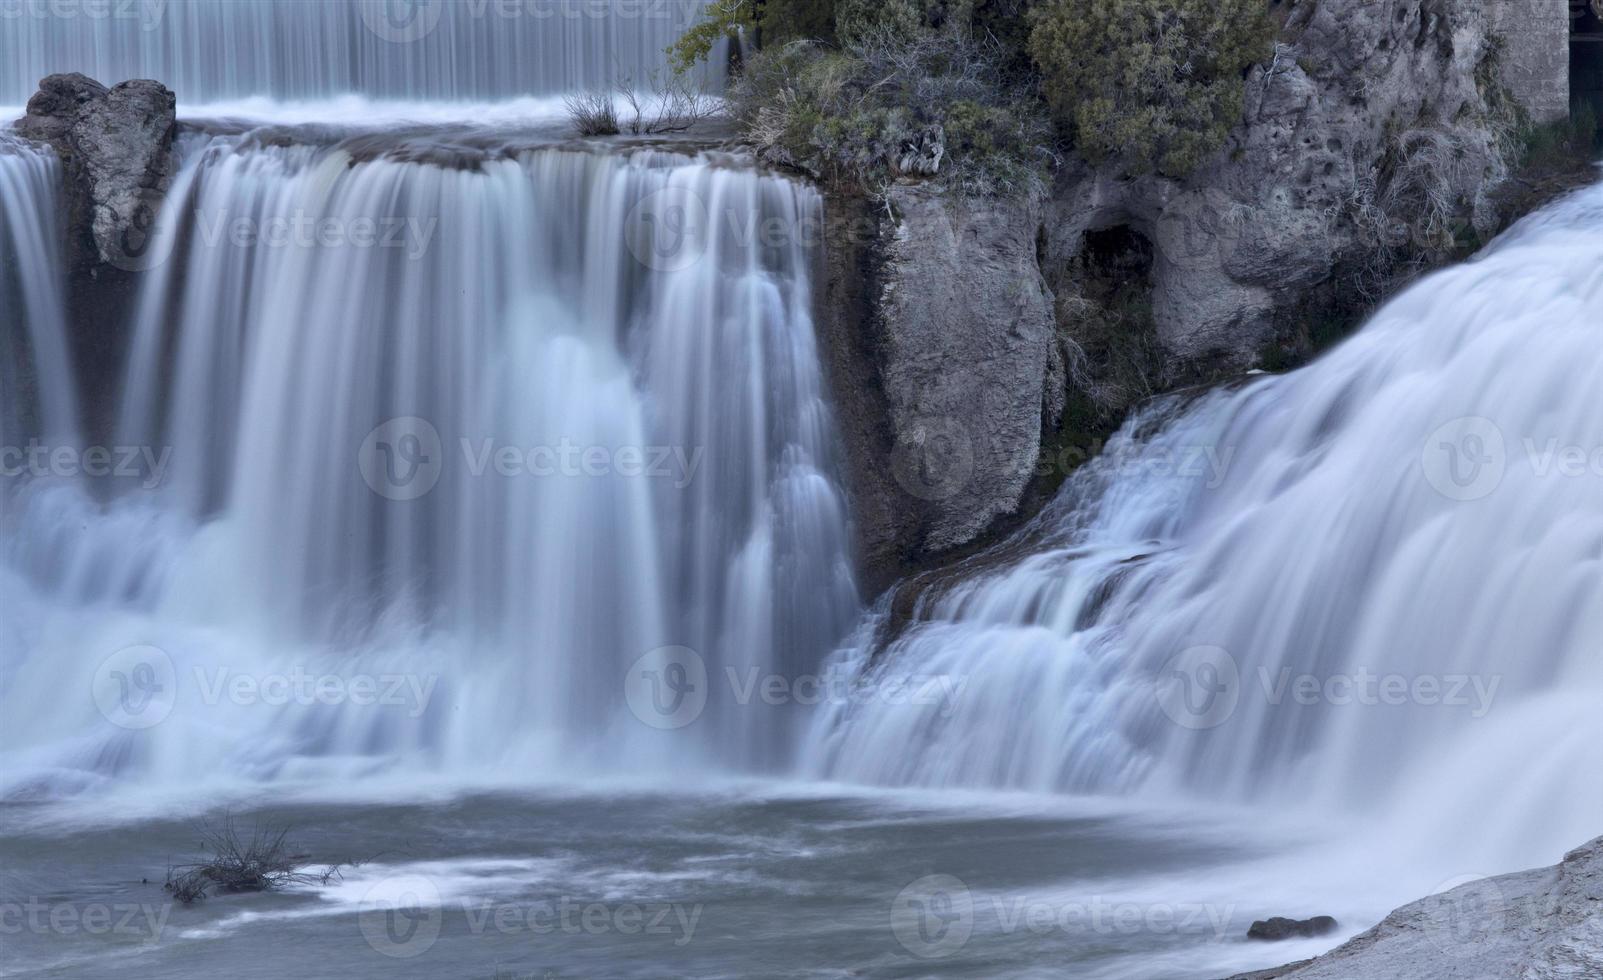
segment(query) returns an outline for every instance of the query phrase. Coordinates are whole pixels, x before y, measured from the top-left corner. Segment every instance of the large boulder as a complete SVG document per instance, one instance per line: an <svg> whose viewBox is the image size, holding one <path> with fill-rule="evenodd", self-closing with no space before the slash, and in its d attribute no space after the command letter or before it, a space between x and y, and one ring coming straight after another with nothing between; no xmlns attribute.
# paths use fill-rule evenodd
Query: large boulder
<svg viewBox="0 0 1603 980"><path fill-rule="evenodd" d="M170 183L174 166L173 149L176 121L174 93L158 82L146 80L127 81L109 88L83 75L75 73L48 76L28 103L27 114L15 125L21 136L51 145L62 159L68 175L74 231L88 234L94 260L132 272L142 267L148 233L161 197Z"/></svg>
<svg viewBox="0 0 1603 980"><path fill-rule="evenodd" d="M847 199L832 200L822 327L845 441L866 582L875 591L930 556L969 543L1016 511L1034 475L1045 413L1061 410L1061 385L1052 301L1037 260L1037 233L1042 224L1041 203L1033 196L979 201L945 193L934 184L906 182L891 186L881 207Z"/></svg>
<svg viewBox="0 0 1603 980"><path fill-rule="evenodd" d="M175 96L157 81L127 81L109 88L81 74L58 74L45 78L15 128L21 136L52 146L63 163L68 253L69 305L74 357L86 421L92 438L108 438L112 430L117 383L127 343L127 316L143 273L166 260L172 237L160 234L156 218L175 170Z"/></svg>

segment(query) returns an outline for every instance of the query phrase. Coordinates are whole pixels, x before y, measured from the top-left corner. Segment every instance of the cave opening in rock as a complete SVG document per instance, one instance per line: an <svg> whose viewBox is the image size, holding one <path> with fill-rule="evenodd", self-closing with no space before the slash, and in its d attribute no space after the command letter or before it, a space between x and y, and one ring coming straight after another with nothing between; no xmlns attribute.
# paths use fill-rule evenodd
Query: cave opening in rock
<svg viewBox="0 0 1603 980"><path fill-rule="evenodd" d="M1603 119L1603 0L1571 0L1570 86L1573 114L1589 106L1594 119ZM1599 145L1603 147L1603 135L1599 135Z"/></svg>

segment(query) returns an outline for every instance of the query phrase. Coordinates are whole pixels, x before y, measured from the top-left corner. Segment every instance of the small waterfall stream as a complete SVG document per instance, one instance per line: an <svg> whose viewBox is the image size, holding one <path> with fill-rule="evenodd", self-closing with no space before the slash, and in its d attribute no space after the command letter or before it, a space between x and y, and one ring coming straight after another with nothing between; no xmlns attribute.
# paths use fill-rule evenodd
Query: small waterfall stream
<svg viewBox="0 0 1603 980"><path fill-rule="evenodd" d="M916 704L861 698L818 717L806 762L818 776L886 784L1184 796L1391 815L1390 834L1462 854L1490 845L1508 868L1535 864L1596 832L1603 796L1594 754L1603 736L1603 428L1599 309L1603 309L1603 186L1565 200L1523 222L1476 260L1432 276L1389 303L1359 335L1308 368L1203 395L1167 399L1134 420L997 559L972 561L973 573L925 600L920 619L881 652L869 625L836 666L880 684L941 677L962 686L961 698ZM1460 834L1445 829L1466 813L1476 817Z"/></svg>
<svg viewBox="0 0 1603 980"><path fill-rule="evenodd" d="M67 346L62 245L60 239L60 168L54 155L0 131L0 329L0 446L23 449L32 438L48 443L74 439L78 432L76 392ZM22 458L0 461L10 468L26 465Z"/></svg>

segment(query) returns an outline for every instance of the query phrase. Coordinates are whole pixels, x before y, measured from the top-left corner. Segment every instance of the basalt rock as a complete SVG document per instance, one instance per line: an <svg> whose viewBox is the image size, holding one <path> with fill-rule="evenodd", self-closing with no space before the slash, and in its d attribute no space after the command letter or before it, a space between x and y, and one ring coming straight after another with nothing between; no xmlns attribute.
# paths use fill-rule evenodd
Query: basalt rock
<svg viewBox="0 0 1603 980"><path fill-rule="evenodd" d="M1112 164L1096 167L1068 155L1044 198L974 201L910 179L894 183L875 206L832 195L833 229L850 210L862 235L829 237L819 331L835 377L868 586L886 585L896 570L913 573L970 548L1029 508L1043 440L1067 438L1060 417L1108 424L1153 392L1302 359L1311 352L1310 323L1334 322L1338 334L1410 274L1472 250L1509 221L1496 191L1509 179L1516 120L1551 118L1564 98L1568 21L1560 0L1287 0L1273 6L1283 23L1273 52L1244 78L1243 116L1216 157L1183 180L1134 175Z"/></svg>
<svg viewBox="0 0 1603 980"><path fill-rule="evenodd" d="M1331 916L1317 916L1304 920L1298 920L1282 917L1273 917L1253 922L1249 928L1247 938L1255 940L1276 941L1293 938L1304 938L1315 937L1335 931L1338 927L1337 921Z"/></svg>
<svg viewBox="0 0 1603 980"><path fill-rule="evenodd" d="M146 80L127 81L109 88L79 73L45 77L15 129L23 137L52 146L63 163L70 288L69 305L76 358L90 426L103 434L108 419L125 338L122 328L141 273L164 260L167 242L158 232L156 217L174 172L175 94L160 83Z"/></svg>
<svg viewBox="0 0 1603 980"><path fill-rule="evenodd" d="M141 247L153 220L152 210L168 187L173 171L173 140L176 128L175 95L159 82L144 80L126 81L109 89L82 74L49 75L27 105L27 114L15 125L20 136L51 145L65 164L74 203L85 211L75 215L74 230L88 232L95 261L136 272L141 264Z"/></svg>
<svg viewBox="0 0 1603 980"><path fill-rule="evenodd" d="M1034 474L1043 425L1042 410L1062 388L1050 294L1035 255L1042 205L1033 197L975 201L948 196L929 183L903 182L890 187L883 207L845 199L832 200L820 324L845 443L865 584L875 592L929 556L967 544L1016 511Z"/></svg>

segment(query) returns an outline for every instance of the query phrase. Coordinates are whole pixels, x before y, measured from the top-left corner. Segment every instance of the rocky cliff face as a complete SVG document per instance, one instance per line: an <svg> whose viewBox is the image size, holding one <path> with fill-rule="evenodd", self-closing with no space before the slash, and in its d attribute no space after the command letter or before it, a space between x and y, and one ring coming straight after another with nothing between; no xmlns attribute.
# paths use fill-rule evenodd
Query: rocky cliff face
<svg viewBox="0 0 1603 980"><path fill-rule="evenodd" d="M1557 866L1472 881L1397 909L1376 926L1321 957L1270 970L1240 975L1231 980L1377 980L1404 977L1420 980L1472 977L1502 977L1526 980L1573 980L1603 976L1603 840L1602 836L1567 854Z"/></svg>
<svg viewBox="0 0 1603 980"><path fill-rule="evenodd" d="M1068 160L1044 200L961 201L911 181L892 186L880 211L836 199L831 207L857 210L869 233L832 239L825 339L835 361L869 583L976 540L1020 508L1037 463L1043 428L1052 431L1068 396L1083 395L1114 417L1136 399L1166 384L1245 369L1308 347L1305 332L1327 303L1352 311L1374 302L1407 274L1471 248L1509 220L1495 192L1510 174L1518 121L1553 118L1567 110L1568 0L1287 0L1276 5L1283 23L1272 59L1249 73L1243 117L1216 158L1185 180L1127 176ZM1137 333L1120 316L1085 317L1085 311L1136 295L1144 331L1157 376L1118 386L1087 372L1084 353L1113 336ZM1101 323L1102 336L1087 336L1087 323Z"/></svg>
<svg viewBox="0 0 1603 980"><path fill-rule="evenodd" d="M1043 424L1062 390L1051 298L1039 268L1036 235L1043 218L1038 200L983 202L948 198L926 184L904 184L890 189L883 210L848 205L831 227L832 289L824 324L842 422L854 451L849 457L864 558L871 586L882 586L920 559L972 541L1000 517L1014 512L1033 475ZM847 294L842 283L856 281L855 295Z"/></svg>
<svg viewBox="0 0 1603 980"><path fill-rule="evenodd" d="M1152 178L1131 181L1084 169L1066 171L1048 217L1052 231L1048 273L1072 263L1088 232L1123 224L1153 242L1152 313L1166 355L1180 361L1214 360L1233 367L1249 366L1290 327L1309 290L1346 272L1382 274L1385 261L1451 251L1471 234L1488 235L1502 222L1490 193L1509 175L1516 97L1532 117L1546 120L1568 112L1568 13L1562 0L1303 0L1285 5L1285 22L1271 62L1255 67L1246 80L1246 112L1223 152L1184 182ZM1352 288L1380 287L1359 280Z"/></svg>
<svg viewBox="0 0 1603 980"><path fill-rule="evenodd" d="M158 81L127 81L110 88L77 73L48 76L28 103L26 116L16 122L16 131L23 137L52 146L64 164L70 275L69 315L72 319L74 348L91 428L105 432L124 343L123 316L134 294L138 275L161 257L152 250L157 246L156 217L174 170L173 140L176 132L175 95Z"/></svg>

